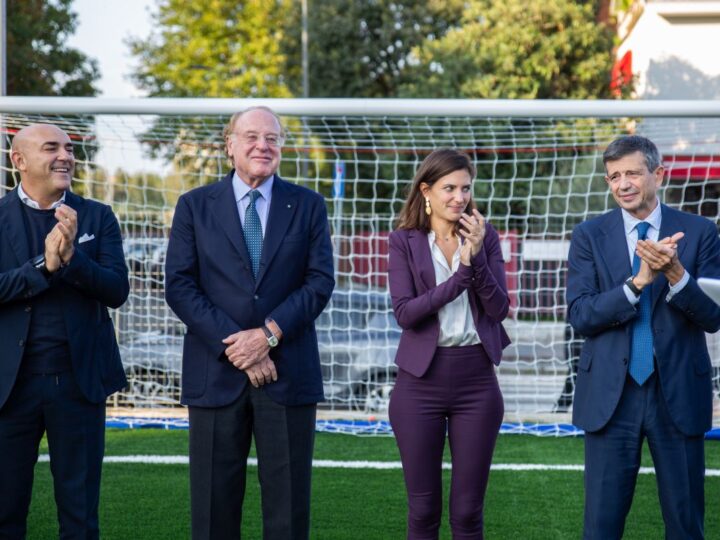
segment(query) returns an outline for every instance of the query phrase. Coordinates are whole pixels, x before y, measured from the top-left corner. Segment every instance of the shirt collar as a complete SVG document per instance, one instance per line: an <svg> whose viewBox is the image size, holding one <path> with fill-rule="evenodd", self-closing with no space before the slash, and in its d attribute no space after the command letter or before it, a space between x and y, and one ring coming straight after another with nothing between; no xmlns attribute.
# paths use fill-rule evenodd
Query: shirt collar
<svg viewBox="0 0 720 540"><path fill-rule="evenodd" d="M38 203L29 197L22 187L22 182L18 186L18 195L21 201L26 205L31 208L40 210L42 209ZM50 209L55 209L64 204L65 200L66 193L64 190L61 198L53 203L50 207Z"/></svg>
<svg viewBox="0 0 720 540"><path fill-rule="evenodd" d="M637 219L624 209L621 209L626 236L630 234L636 227L638 223L644 221L650 224L651 227L658 231L660 230L662 217L660 200L657 200L657 204L655 208L647 218L643 220Z"/></svg>
<svg viewBox="0 0 720 540"><path fill-rule="evenodd" d="M237 171L235 171L232 181L233 189L236 201L238 203L253 189L238 176ZM271 175L256 188L255 189L260 192L261 196L267 201L270 197L274 181L274 175Z"/></svg>

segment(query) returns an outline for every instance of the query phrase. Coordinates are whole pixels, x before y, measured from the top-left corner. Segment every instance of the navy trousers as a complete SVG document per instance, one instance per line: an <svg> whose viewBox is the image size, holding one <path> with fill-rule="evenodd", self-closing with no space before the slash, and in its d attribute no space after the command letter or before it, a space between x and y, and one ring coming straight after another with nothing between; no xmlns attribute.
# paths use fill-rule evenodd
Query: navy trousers
<svg viewBox="0 0 720 540"><path fill-rule="evenodd" d="M641 387L628 375L619 404L608 424L601 431L585 434L585 516L584 539L611 540L622 538L626 517L630 509L641 459L642 442L647 439L654 463L661 508L665 526L665 538L669 540L703 539L704 501L704 436L689 437L677 430L667 409L659 378L656 371Z"/></svg>
<svg viewBox="0 0 720 540"><path fill-rule="evenodd" d="M492 364L481 345L474 346L438 348L428 372L420 379L400 369L390 402L389 416L400 452L408 498L408 540L437 539L442 515L442 460L446 435L449 440L452 464L450 499L450 525L454 539L483 539L483 507L493 451L504 413L502 396Z"/></svg>
<svg viewBox="0 0 720 540"><path fill-rule="evenodd" d="M23 539L26 535L26 521L31 499L34 469L37 459L40 440L46 431L47 435L59 524L59 538L64 539L95 539L99 537L98 516L101 470L104 451L105 403L91 403L83 396L71 371L58 374L21 376L17 381L6 403L0 411L0 540Z"/></svg>

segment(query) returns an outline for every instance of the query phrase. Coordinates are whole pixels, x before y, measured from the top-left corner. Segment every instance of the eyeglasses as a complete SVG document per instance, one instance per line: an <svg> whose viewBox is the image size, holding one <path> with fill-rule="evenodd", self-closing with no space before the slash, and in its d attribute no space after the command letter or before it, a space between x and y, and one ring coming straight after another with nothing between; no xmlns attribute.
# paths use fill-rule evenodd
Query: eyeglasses
<svg viewBox="0 0 720 540"><path fill-rule="evenodd" d="M244 144L250 146L258 144L262 140L269 146L275 148L282 146L284 139L280 134L270 134L262 135L255 133L231 133L234 135Z"/></svg>

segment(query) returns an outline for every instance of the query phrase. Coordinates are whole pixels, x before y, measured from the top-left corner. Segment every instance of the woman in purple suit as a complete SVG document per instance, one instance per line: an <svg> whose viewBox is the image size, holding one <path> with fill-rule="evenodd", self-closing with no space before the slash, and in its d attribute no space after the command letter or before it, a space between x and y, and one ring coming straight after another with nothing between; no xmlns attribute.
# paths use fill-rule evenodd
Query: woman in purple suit
<svg viewBox="0 0 720 540"><path fill-rule="evenodd" d="M494 369L509 341L501 322L508 313L509 301L498 234L477 210L472 199L472 181L476 172L468 156L455 150L443 149L432 152L420 165L399 218L397 229L390 236L389 283L394 313L402 331L396 362L400 369L390 403L389 415L401 456L408 497L408 539L437 539L442 511L442 459L446 435L449 439L452 462L450 501L450 525L454 539L481 539L483 535L483 506L493 450L504 412L503 402Z"/></svg>

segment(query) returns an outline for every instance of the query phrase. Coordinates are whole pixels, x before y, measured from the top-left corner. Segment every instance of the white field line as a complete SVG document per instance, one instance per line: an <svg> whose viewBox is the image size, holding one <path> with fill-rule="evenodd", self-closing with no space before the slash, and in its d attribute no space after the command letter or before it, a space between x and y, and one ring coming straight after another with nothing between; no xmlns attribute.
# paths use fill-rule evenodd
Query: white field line
<svg viewBox="0 0 720 540"><path fill-rule="evenodd" d="M125 456L104 456L104 463L149 464L188 465L188 456L176 455L127 455ZM325 460L313 460L313 467L318 468L395 470L401 469L401 461L347 461ZM539 471L584 472L584 465L546 464L521 464L493 464L490 469L498 471ZM720 477L720 469L706 469L705 473L707 477ZM639 474L656 474L653 467L640 467ZM39 456L38 462L50 462L49 454L43 454ZM257 466L257 458L248 458L248 466ZM450 463L443 463L443 469L451 469Z"/></svg>

